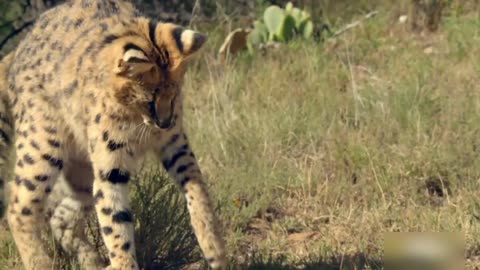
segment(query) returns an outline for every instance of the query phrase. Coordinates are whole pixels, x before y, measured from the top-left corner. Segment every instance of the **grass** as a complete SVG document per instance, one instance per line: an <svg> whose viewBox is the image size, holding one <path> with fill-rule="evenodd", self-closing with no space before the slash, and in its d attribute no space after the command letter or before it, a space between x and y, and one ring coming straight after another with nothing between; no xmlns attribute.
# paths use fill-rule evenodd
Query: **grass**
<svg viewBox="0 0 480 270"><path fill-rule="evenodd" d="M466 242L467 270L480 265L480 202L480 157L478 153L480 138L480 32L478 15L473 13L451 14L444 18L438 33L411 33L407 24L398 24L394 16L385 9L376 17L338 38L322 44L301 42L256 56L241 55L224 65L214 56L223 29L216 29L203 56L192 65L186 80L186 124L192 144L219 209L225 229L232 269L382 269L383 239L385 232L435 231L463 232ZM5 240L0 243L0 265L11 265L18 261L11 241ZM177 238L171 246L179 246L186 238Z"/></svg>

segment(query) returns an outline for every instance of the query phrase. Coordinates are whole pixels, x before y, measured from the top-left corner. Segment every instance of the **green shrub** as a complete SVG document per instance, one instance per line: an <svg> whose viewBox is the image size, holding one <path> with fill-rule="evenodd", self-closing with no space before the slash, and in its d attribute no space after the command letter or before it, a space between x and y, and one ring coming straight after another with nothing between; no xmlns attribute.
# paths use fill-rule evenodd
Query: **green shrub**
<svg viewBox="0 0 480 270"><path fill-rule="evenodd" d="M283 9L278 6L272 5L265 9L262 20L258 20L254 22L254 27L249 36L248 41L248 46L251 52L257 46L269 42L287 42L297 37L308 39L313 36L314 25L312 21L309 13L296 7L290 2Z"/></svg>
<svg viewBox="0 0 480 270"><path fill-rule="evenodd" d="M140 267L144 269L178 269L185 265L201 260L201 254L197 248L196 239L190 225L190 221L188 212L185 201L182 194L178 189L160 169L153 168L146 170L138 176L136 180L132 182L132 209L136 216L135 234L138 262Z"/></svg>

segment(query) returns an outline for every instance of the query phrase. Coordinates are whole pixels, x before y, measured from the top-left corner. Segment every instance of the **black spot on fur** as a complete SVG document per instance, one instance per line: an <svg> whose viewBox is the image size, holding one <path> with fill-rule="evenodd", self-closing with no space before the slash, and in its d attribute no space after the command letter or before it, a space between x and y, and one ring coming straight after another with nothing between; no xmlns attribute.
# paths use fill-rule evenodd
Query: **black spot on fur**
<svg viewBox="0 0 480 270"><path fill-rule="evenodd" d="M40 150L40 147L37 142L32 140L30 143L31 146L37 150Z"/></svg>
<svg viewBox="0 0 480 270"><path fill-rule="evenodd" d="M109 139L109 135L108 131L104 131L103 134L103 140L106 141Z"/></svg>
<svg viewBox="0 0 480 270"><path fill-rule="evenodd" d="M33 125L30 126L30 130L32 133L36 133L37 131L36 127ZM32 107L34 106L29 106Z"/></svg>
<svg viewBox="0 0 480 270"><path fill-rule="evenodd" d="M102 30L104 32L108 29L108 25L105 23L101 23L98 25Z"/></svg>
<svg viewBox="0 0 480 270"><path fill-rule="evenodd" d="M34 159L29 155L27 154L26 153L23 157L24 162L31 165L35 163Z"/></svg>
<svg viewBox="0 0 480 270"><path fill-rule="evenodd" d="M0 130L0 137L6 144L10 144L11 143L11 139L6 132L1 129Z"/></svg>
<svg viewBox="0 0 480 270"><path fill-rule="evenodd" d="M53 51L57 50L61 50L61 45L59 41L54 41L51 45L51 50Z"/></svg>
<svg viewBox="0 0 480 270"><path fill-rule="evenodd" d="M83 24L84 20L83 18L81 18L77 19L74 23L74 27L77 28L81 26Z"/></svg>
<svg viewBox="0 0 480 270"><path fill-rule="evenodd" d="M131 211L125 210L127 211L120 211L116 213L112 216L112 221L116 223L129 223L133 222L133 215L129 212Z"/></svg>
<svg viewBox="0 0 480 270"><path fill-rule="evenodd" d="M127 251L129 250L131 245L130 242L125 242L121 247L121 248L123 251Z"/></svg>
<svg viewBox="0 0 480 270"><path fill-rule="evenodd" d="M109 2L108 0L108 7L110 8L108 8L110 12L114 14L118 14L119 10L118 4L114 1L110 0Z"/></svg>
<svg viewBox="0 0 480 270"><path fill-rule="evenodd" d="M52 190L51 186L47 186L45 189L45 193L49 194L49 192L50 194Z"/></svg>
<svg viewBox="0 0 480 270"><path fill-rule="evenodd" d="M36 198L34 199L32 199L31 202L35 204L39 203L42 201L40 199Z"/></svg>
<svg viewBox="0 0 480 270"><path fill-rule="evenodd" d="M109 140L108 144L107 146L110 151L115 151L122 148L126 146L126 144L124 143L116 142L112 140Z"/></svg>
<svg viewBox="0 0 480 270"><path fill-rule="evenodd" d="M18 131L18 135L19 134L24 137L27 138L28 137L28 133L25 129L25 131L21 132L23 131Z"/></svg>
<svg viewBox="0 0 480 270"><path fill-rule="evenodd" d="M100 171L100 176L102 180L105 180L110 182L113 184L127 184L130 178L129 172L123 171L117 168L111 170L107 173L103 173L103 171Z"/></svg>
<svg viewBox="0 0 480 270"><path fill-rule="evenodd" d="M82 8L86 8L91 7L92 3L92 1L88 0L82 0L81 2L81 6Z"/></svg>
<svg viewBox="0 0 480 270"><path fill-rule="evenodd" d="M104 199L104 194L102 190L99 190L95 193L94 198L95 203L97 203L102 199Z"/></svg>
<svg viewBox="0 0 480 270"><path fill-rule="evenodd" d="M166 150L167 148L172 145L175 144L180 137L180 135L178 134L174 134L166 144L162 147L161 152L167 151Z"/></svg>
<svg viewBox="0 0 480 270"><path fill-rule="evenodd" d="M176 163L180 158L184 157L187 153L186 151L182 150L181 150L174 154L171 159L167 160L163 160L163 165L168 172Z"/></svg>
<svg viewBox="0 0 480 270"><path fill-rule="evenodd" d="M31 181L27 179L23 179L23 183L28 190L33 191L37 188L36 187Z"/></svg>
<svg viewBox="0 0 480 270"><path fill-rule="evenodd" d="M49 139L48 141L49 145L55 148L59 148L61 145L61 143L55 140Z"/></svg>
<svg viewBox="0 0 480 270"><path fill-rule="evenodd" d="M36 181L43 182L47 181L49 178L49 176L47 175L37 175L34 177Z"/></svg>
<svg viewBox="0 0 480 270"><path fill-rule="evenodd" d="M50 156L52 155L47 154L43 154L42 157L45 160L49 162L49 163L52 167L56 167L57 169L62 170L63 168L63 160Z"/></svg>
<svg viewBox="0 0 480 270"><path fill-rule="evenodd" d="M100 113L99 115L98 113L95 117L95 123L98 123L96 124L100 123L101 117Z"/></svg>
<svg viewBox="0 0 480 270"><path fill-rule="evenodd" d="M18 186L19 185L23 182L22 181L19 175L15 175L15 182Z"/></svg>
<svg viewBox="0 0 480 270"><path fill-rule="evenodd" d="M45 127L44 129L47 133L55 135L53 134L57 134L57 129L53 127Z"/></svg>
<svg viewBox="0 0 480 270"><path fill-rule="evenodd" d="M189 148L188 144L185 144L181 146L178 151L187 151Z"/></svg>
<svg viewBox="0 0 480 270"><path fill-rule="evenodd" d="M112 208L103 208L102 207L101 212L106 215L110 215L113 211Z"/></svg>
<svg viewBox="0 0 480 270"><path fill-rule="evenodd" d="M0 113L0 121L4 123L6 125L10 127L12 127L12 122L9 116L3 113ZM4 104L8 104L8 101L3 101Z"/></svg>
<svg viewBox="0 0 480 270"><path fill-rule="evenodd" d="M194 163L192 162L189 163L184 165L179 166L177 169L177 174L179 174L183 173L189 169L190 167L194 166Z"/></svg>
<svg viewBox="0 0 480 270"><path fill-rule="evenodd" d="M65 94L68 96L72 96L75 91L78 87L78 82L79 81L75 80L67 86L64 90Z"/></svg>
<svg viewBox="0 0 480 270"><path fill-rule="evenodd" d="M22 208L21 214L25 216L29 216L33 214L32 213L31 209L30 209L26 207Z"/></svg>
<svg viewBox="0 0 480 270"><path fill-rule="evenodd" d="M180 186L183 188L191 179L192 178L187 176L183 178L180 182Z"/></svg>
<svg viewBox="0 0 480 270"><path fill-rule="evenodd" d="M44 21L40 23L40 27L41 29L45 29L48 25L49 24L49 20L48 19L44 19Z"/></svg>
<svg viewBox="0 0 480 270"><path fill-rule="evenodd" d="M102 43L103 44L105 45L113 43L113 42L119 38L121 37L114 35L107 35L104 39Z"/></svg>
<svg viewBox="0 0 480 270"><path fill-rule="evenodd" d="M113 231L112 227L108 226L106 226L102 228L102 230L105 236L106 235L110 235Z"/></svg>

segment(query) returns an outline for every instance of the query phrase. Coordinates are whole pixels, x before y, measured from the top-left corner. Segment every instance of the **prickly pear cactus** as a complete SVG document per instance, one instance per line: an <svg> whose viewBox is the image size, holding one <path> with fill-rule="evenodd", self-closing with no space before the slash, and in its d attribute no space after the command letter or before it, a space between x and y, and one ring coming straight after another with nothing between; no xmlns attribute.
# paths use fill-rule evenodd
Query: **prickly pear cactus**
<svg viewBox="0 0 480 270"><path fill-rule="evenodd" d="M248 47L251 52L253 52L255 47L259 45L271 42L287 42L297 37L308 39L312 37L314 29L314 25L312 21L309 13L296 7L289 1L283 9L275 5L269 6L264 12L263 17L263 21L259 20L255 21L253 28L248 37Z"/></svg>

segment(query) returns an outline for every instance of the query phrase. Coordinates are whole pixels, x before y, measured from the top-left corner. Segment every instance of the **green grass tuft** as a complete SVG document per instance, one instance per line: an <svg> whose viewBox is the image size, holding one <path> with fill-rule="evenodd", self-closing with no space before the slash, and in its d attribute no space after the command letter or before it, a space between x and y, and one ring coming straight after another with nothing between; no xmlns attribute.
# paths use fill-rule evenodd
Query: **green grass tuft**
<svg viewBox="0 0 480 270"><path fill-rule="evenodd" d="M132 190L132 209L136 217L135 231L136 239L137 255L139 266L145 269L178 269L186 265L199 261L201 254L198 249L195 237L191 228L185 201L182 194L177 187L173 185L166 175L159 169L149 169L140 174L134 182L134 187Z"/></svg>

